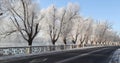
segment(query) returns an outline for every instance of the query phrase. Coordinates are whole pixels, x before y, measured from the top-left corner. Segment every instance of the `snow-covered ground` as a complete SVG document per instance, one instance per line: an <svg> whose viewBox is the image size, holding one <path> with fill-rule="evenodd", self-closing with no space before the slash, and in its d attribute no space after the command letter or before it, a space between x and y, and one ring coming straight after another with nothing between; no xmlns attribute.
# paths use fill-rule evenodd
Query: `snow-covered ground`
<svg viewBox="0 0 120 63"><path fill-rule="evenodd" d="M120 49L117 49L114 53L109 63L120 63Z"/></svg>

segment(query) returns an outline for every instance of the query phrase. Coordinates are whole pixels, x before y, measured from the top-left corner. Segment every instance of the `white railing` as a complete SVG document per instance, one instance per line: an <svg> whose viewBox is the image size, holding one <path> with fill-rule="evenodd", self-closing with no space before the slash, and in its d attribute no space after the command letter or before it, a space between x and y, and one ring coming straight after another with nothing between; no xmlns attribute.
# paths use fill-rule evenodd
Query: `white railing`
<svg viewBox="0 0 120 63"><path fill-rule="evenodd" d="M67 50L79 47L76 45L58 45L56 46L38 46L24 47L1 47L0 50L0 56L8 55L12 55L23 54L29 54L30 52L30 47L31 49L31 54L39 53L44 52L50 51L54 51Z"/></svg>
<svg viewBox="0 0 120 63"><path fill-rule="evenodd" d="M95 46L99 47L100 45L100 47L103 46L111 46L113 45L108 45L102 44L104 45L98 44L96 45L85 45L81 46L75 45L63 45L49 46L38 46L24 47L1 47L0 50L0 56L4 56L8 55L6 56L11 55L25 54L36 54L44 52L56 51L67 50L73 49L76 48L86 47Z"/></svg>

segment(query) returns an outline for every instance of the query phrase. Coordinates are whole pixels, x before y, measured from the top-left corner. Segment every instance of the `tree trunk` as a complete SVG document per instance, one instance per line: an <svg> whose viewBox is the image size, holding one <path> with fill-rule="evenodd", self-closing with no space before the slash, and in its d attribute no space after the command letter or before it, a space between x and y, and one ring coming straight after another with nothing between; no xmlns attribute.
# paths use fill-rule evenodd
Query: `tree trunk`
<svg viewBox="0 0 120 63"><path fill-rule="evenodd" d="M27 53L32 54L32 44L33 40L31 39L29 40L28 40L29 52Z"/></svg>
<svg viewBox="0 0 120 63"><path fill-rule="evenodd" d="M52 42L53 46L54 44L55 46L56 40L53 39Z"/></svg>
<svg viewBox="0 0 120 63"><path fill-rule="evenodd" d="M85 40L85 36L83 40L81 37L80 42L80 46L79 44L80 48L82 46L83 48L83 44Z"/></svg>
<svg viewBox="0 0 120 63"><path fill-rule="evenodd" d="M92 40L91 43L92 47L94 44L94 42Z"/></svg>
<svg viewBox="0 0 120 63"><path fill-rule="evenodd" d="M65 37L63 40L63 41L65 45L67 44L66 39Z"/></svg>
<svg viewBox="0 0 120 63"><path fill-rule="evenodd" d="M72 40L72 43L75 44L76 44L76 41Z"/></svg>
<svg viewBox="0 0 120 63"><path fill-rule="evenodd" d="M53 51L55 51L55 46L56 40L53 39L52 41L53 47L50 49Z"/></svg>
<svg viewBox="0 0 120 63"><path fill-rule="evenodd" d="M79 47L82 47L83 46L83 42L85 41L80 41L80 43Z"/></svg>

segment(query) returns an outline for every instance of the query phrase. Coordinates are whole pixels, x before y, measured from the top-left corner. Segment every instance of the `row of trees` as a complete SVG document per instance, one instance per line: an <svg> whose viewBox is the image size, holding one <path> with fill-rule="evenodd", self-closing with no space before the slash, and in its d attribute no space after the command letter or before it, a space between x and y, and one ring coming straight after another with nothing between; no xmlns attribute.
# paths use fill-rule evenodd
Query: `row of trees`
<svg viewBox="0 0 120 63"><path fill-rule="evenodd" d="M5 11L0 14L1 16L3 15L14 24L14 29L8 30L10 31L1 32L1 34L0 35L6 37L9 35L11 35L13 33L19 32L23 39L27 41L29 46L31 46L35 37L39 34L41 29L42 31L42 25L44 25L47 30L48 33L50 37L50 39L53 45L61 38L64 44L67 44L68 40L72 40L70 41L73 42L73 44L78 44L81 46L84 44L106 44L112 42L118 42L120 41L120 37L119 36L116 32L112 30L112 25L106 21L96 21L91 18L85 18L81 16L80 15L79 10L80 12L80 8L79 5L71 3L70 3L65 7L59 8L54 5L52 5L45 9L39 9L39 6L35 1L31 0L1 0L0 10ZM46 31L45 29L44 31Z"/></svg>

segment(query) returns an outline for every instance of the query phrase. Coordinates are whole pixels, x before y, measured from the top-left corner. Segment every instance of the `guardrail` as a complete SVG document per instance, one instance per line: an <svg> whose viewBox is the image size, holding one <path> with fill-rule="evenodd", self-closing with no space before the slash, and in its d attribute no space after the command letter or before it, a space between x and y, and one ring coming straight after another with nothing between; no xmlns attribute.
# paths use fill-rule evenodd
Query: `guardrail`
<svg viewBox="0 0 120 63"><path fill-rule="evenodd" d="M11 55L26 54L30 54L31 51L31 54L42 53L40 52L54 51L67 50L79 47L76 45L58 45L56 46L38 46L24 47L4 47L0 48L0 56L5 56L8 55L6 56ZM31 50L30 51L30 49L31 49Z"/></svg>

